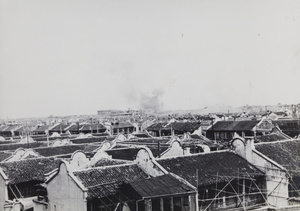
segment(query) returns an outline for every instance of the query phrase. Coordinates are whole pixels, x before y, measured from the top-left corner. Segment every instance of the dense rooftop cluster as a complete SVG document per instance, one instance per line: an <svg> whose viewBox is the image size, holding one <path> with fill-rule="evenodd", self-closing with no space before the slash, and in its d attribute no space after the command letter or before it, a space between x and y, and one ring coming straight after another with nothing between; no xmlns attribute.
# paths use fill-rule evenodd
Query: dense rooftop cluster
<svg viewBox="0 0 300 211"><path fill-rule="evenodd" d="M213 210L273 205L275 207L292 205L291 201L300 196L298 191L300 184L299 139L292 139L299 134L299 119L287 118L284 113L269 112L262 118L254 119L245 113L237 114L212 114L205 116L187 114L188 118L183 115L170 115L168 120L157 118L142 119L134 120L126 113L121 121L100 122L90 118L88 122L66 124L62 122L51 125L38 125L31 127L24 125L1 125L0 130L3 136L0 140L0 179L4 185L0 192L0 209L10 206L16 209L18 204L23 208L42 210L60 206L73 210L94 210L100 207L110 210L124 209L135 210L160 210L160 206L167 210ZM265 181L270 181L275 185L269 186ZM290 186L280 185L282 181Z"/></svg>

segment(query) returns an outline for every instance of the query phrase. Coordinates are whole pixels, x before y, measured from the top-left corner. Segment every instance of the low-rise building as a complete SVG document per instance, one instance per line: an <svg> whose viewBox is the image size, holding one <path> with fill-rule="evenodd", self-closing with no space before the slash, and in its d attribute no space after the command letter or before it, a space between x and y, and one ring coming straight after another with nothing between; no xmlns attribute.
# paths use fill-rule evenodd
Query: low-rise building
<svg viewBox="0 0 300 211"><path fill-rule="evenodd" d="M28 159L19 161L11 162L4 162L0 163L0 210L8 211L13 210L19 211L20 210L26 210L34 207L33 199L37 199L38 196L43 197L47 196L46 189L42 185L45 179L45 174L52 171L58 167L60 160L55 159L43 158L38 158L36 159Z"/></svg>
<svg viewBox="0 0 300 211"><path fill-rule="evenodd" d="M234 136L235 132L236 133L242 137L253 137L267 133L268 133L272 130L273 126L272 122L268 120L244 120L240 121L218 121L211 125L211 127L207 130L206 135L209 139L227 142L231 140Z"/></svg>

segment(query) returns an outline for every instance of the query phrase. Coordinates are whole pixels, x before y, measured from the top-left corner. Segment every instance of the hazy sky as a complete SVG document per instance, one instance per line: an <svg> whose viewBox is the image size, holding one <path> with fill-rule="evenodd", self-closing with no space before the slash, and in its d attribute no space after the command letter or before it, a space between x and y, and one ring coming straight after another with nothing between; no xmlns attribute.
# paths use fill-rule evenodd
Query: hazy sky
<svg viewBox="0 0 300 211"><path fill-rule="evenodd" d="M0 118L79 114L95 114L97 110L111 108L116 109L139 108L147 98L153 97L159 91L158 99L164 109L197 109L218 104L225 105L300 103L299 85L300 73L300 1L254 0L197 0L193 1L179 0L0 0Z"/></svg>

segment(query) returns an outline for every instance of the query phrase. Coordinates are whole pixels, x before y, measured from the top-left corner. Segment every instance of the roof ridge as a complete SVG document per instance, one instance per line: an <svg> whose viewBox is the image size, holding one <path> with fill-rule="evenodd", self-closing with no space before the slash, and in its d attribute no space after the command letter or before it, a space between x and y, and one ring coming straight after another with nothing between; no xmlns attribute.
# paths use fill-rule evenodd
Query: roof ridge
<svg viewBox="0 0 300 211"><path fill-rule="evenodd" d="M49 146L41 147L31 148L34 149L38 149L53 148L59 147L74 146L87 146L83 143L84 144L75 144L71 143L73 144L64 145L54 146ZM63 139L58 139L61 140L65 140Z"/></svg>
<svg viewBox="0 0 300 211"><path fill-rule="evenodd" d="M108 169L117 167L130 166L134 166L134 165L138 166L137 163L133 162L134 163L127 163L114 165L108 166L107 166L91 167L86 169L74 170L73 173L79 172L83 172L91 170L97 170Z"/></svg>
<svg viewBox="0 0 300 211"><path fill-rule="evenodd" d="M267 142L255 143L255 145L259 145L270 144L282 143L296 141L300 141L300 139L287 139L285 140L281 140L277 141Z"/></svg>
<svg viewBox="0 0 300 211"><path fill-rule="evenodd" d="M162 160L174 159L180 157L186 157L199 156L201 155L202 156L210 154L214 154L227 152L235 154L233 152L228 150L229 149L224 149L226 150L222 150L207 152L203 152L194 154L182 155L178 155L170 157L162 158L155 159L159 161Z"/></svg>
<svg viewBox="0 0 300 211"><path fill-rule="evenodd" d="M12 161L7 161L0 163L0 165L10 163L24 162L28 161L37 160L60 160L52 157L36 157L34 158L27 159Z"/></svg>

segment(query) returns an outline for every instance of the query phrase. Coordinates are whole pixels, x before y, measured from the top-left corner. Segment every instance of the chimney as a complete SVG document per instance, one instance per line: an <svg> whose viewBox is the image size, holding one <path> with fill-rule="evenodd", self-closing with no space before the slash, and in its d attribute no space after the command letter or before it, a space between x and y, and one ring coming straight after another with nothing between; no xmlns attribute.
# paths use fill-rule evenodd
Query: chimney
<svg viewBox="0 0 300 211"><path fill-rule="evenodd" d="M190 155L191 154L190 151L190 147L185 147L183 150L183 154L186 155Z"/></svg>

